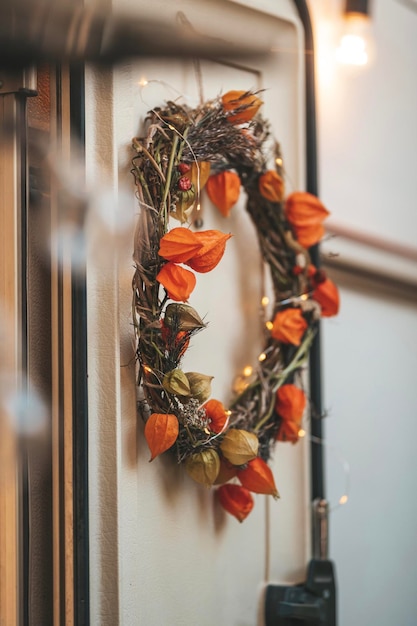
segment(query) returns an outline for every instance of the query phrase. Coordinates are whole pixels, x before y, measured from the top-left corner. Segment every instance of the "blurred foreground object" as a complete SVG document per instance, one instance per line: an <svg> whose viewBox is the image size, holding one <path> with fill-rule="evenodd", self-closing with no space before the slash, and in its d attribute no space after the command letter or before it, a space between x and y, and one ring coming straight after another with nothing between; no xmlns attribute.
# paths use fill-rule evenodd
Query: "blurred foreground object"
<svg viewBox="0 0 417 626"><path fill-rule="evenodd" d="M201 33L180 23L170 23L161 19L142 18L136 14L113 14L98 7L87 7L74 3L46 0L0 0L0 68L13 69L42 61L53 62L93 62L111 64L128 57L165 56L190 57L239 57L251 55L266 55L269 51L267 44L254 41L234 44L226 40Z"/></svg>

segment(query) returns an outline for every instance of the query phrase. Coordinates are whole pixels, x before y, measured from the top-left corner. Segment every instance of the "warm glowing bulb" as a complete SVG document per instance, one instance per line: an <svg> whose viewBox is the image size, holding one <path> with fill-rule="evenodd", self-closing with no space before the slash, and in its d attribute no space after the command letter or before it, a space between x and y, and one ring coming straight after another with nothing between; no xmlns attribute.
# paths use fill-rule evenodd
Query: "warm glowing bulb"
<svg viewBox="0 0 417 626"><path fill-rule="evenodd" d="M142 87L146 87L144 86L148 85L148 80L144 77L142 77L139 82L139 86Z"/></svg>
<svg viewBox="0 0 417 626"><path fill-rule="evenodd" d="M261 300L261 302L262 306L266 307L269 303L269 301L270 301L268 296L263 296Z"/></svg>
<svg viewBox="0 0 417 626"><path fill-rule="evenodd" d="M230 416L232 413L232 411L230 410L226 410L225 412L227 416Z"/></svg>
<svg viewBox="0 0 417 626"><path fill-rule="evenodd" d="M336 51L336 58L339 63L349 66L361 67L367 65L370 61L372 46L372 38L370 32L370 19L366 14L354 13L346 16L344 30L340 40L339 46Z"/></svg>
<svg viewBox="0 0 417 626"><path fill-rule="evenodd" d="M347 495L343 495L339 500L339 504L342 505L346 504L348 500L348 496Z"/></svg>
<svg viewBox="0 0 417 626"><path fill-rule="evenodd" d="M305 437L306 433L307 432L303 429L299 429L298 433L298 437L301 438Z"/></svg>
<svg viewBox="0 0 417 626"><path fill-rule="evenodd" d="M265 325L268 330L272 330L273 328L273 323L271 321L267 321Z"/></svg>
<svg viewBox="0 0 417 626"><path fill-rule="evenodd" d="M145 372L150 373L152 372L152 368L147 365L144 365L143 368Z"/></svg>
<svg viewBox="0 0 417 626"><path fill-rule="evenodd" d="M267 357L266 353L264 352L262 353L258 356L258 361L261 362L265 361Z"/></svg>
<svg viewBox="0 0 417 626"><path fill-rule="evenodd" d="M283 161L282 158L278 157L275 160L275 162L277 166L281 166L283 165Z"/></svg>
<svg viewBox="0 0 417 626"><path fill-rule="evenodd" d="M248 365L243 370L243 375L246 377L252 376L253 370L252 366Z"/></svg>

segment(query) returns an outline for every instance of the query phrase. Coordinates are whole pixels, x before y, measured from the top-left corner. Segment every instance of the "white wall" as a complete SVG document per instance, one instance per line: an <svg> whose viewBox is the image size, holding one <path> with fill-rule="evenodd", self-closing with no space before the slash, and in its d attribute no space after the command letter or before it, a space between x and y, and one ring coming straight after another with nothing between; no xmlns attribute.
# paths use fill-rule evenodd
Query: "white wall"
<svg viewBox="0 0 417 626"><path fill-rule="evenodd" d="M337 272L335 276L341 287L342 305L340 315L323 327L325 405L329 413L326 423L328 497L334 505L346 487L338 456L346 457L351 467L350 499L346 505L334 511L330 519L330 556L336 563L339 588L339 626L414 626L417 622L417 599L414 588L417 577L417 506L415 496L417 485L416 439L417 435L417 388L415 381L417 362L417 289L406 297L398 296L375 281L362 281ZM310 6L314 17L318 54L318 109L320 196L332 213L333 223L405 245L417 247L416 175L417 147L417 15L397 0L373 0L373 17L376 57L374 65L355 75L331 65L333 25L342 8L340 0L310 0ZM395 255L379 254L374 268L389 275L396 261ZM349 259L360 265L369 251L351 243ZM345 249L345 241L336 237L330 244L331 250ZM415 283L415 261L408 262Z"/></svg>

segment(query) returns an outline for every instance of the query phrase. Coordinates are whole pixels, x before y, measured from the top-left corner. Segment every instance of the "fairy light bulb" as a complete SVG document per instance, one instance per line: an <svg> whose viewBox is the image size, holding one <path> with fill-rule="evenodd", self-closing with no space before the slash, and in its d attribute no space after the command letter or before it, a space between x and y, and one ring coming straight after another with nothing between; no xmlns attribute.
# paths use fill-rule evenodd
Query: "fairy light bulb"
<svg viewBox="0 0 417 626"><path fill-rule="evenodd" d="M273 323L271 321L267 321L265 325L268 330L272 330L273 328Z"/></svg>
<svg viewBox="0 0 417 626"><path fill-rule="evenodd" d="M138 83L140 87L145 87L147 86L149 81L145 78L147 77L142 77L139 81L139 83Z"/></svg>
<svg viewBox="0 0 417 626"><path fill-rule="evenodd" d="M253 370L252 366L248 365L243 370L243 375L246 377L252 376Z"/></svg>
<svg viewBox="0 0 417 626"><path fill-rule="evenodd" d="M262 352L258 357L258 361L261 362L265 361L267 357L266 353L264 352Z"/></svg>
<svg viewBox="0 0 417 626"><path fill-rule="evenodd" d="M339 504L342 505L346 504L348 500L348 496L347 495L343 495L339 500Z"/></svg>
<svg viewBox="0 0 417 626"><path fill-rule="evenodd" d="M263 296L261 300L261 304L264 308L265 307L269 304L270 301L268 296Z"/></svg>
<svg viewBox="0 0 417 626"><path fill-rule="evenodd" d="M374 49L371 22L368 10L368 0L346 0L346 5L344 19L344 24L338 47L336 51L336 59L341 65L359 68L368 65L372 60Z"/></svg>
<svg viewBox="0 0 417 626"><path fill-rule="evenodd" d="M305 437L306 433L306 432L303 428L299 429L298 433L298 437L301 438Z"/></svg>

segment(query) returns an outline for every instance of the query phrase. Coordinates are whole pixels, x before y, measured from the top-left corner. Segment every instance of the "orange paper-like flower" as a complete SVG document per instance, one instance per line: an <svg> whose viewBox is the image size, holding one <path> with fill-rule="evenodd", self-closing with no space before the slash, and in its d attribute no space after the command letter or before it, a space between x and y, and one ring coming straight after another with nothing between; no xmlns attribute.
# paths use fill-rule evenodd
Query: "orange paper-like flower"
<svg viewBox="0 0 417 626"><path fill-rule="evenodd" d="M288 196L285 205L285 210L286 218L293 228L297 239L303 247L308 248L320 241L324 233L324 228L322 223L330 213L315 195L305 192L294 192Z"/></svg>
<svg viewBox="0 0 417 626"><path fill-rule="evenodd" d="M273 322L273 326L271 330L272 337L281 342L296 345L296 346L300 345L302 338L308 326L308 324L299 308L288 308L276 314Z"/></svg>
<svg viewBox="0 0 417 626"><path fill-rule="evenodd" d="M226 119L233 124L241 124L249 121L253 118L263 103L263 101L254 94L250 92L242 90L232 90L222 95L222 105L224 110L231 113Z"/></svg>
<svg viewBox="0 0 417 626"><path fill-rule="evenodd" d="M321 305L321 315L324 317L330 317L338 314L340 303L339 291L335 284L328 277L322 282L314 289L312 297L315 300Z"/></svg>
<svg viewBox="0 0 417 626"><path fill-rule="evenodd" d="M223 429L228 419L228 414L222 402L215 399L212 399L205 403L203 407L206 413L207 417L211 420L209 425L211 430L216 433L220 433Z"/></svg>
<svg viewBox="0 0 417 626"><path fill-rule="evenodd" d="M259 189L260 194L266 199L272 202L277 203L281 202L283 198L284 192L284 182L280 175L274 170L269 170L260 176L258 183Z"/></svg>
<svg viewBox="0 0 417 626"><path fill-rule="evenodd" d="M179 430L179 425L177 417L172 414L161 414L153 413L146 422L144 432L147 443L151 452L151 461L158 455L169 449L175 442L178 436Z"/></svg>
<svg viewBox="0 0 417 626"><path fill-rule="evenodd" d="M254 500L249 490L241 486L234 484L224 484L218 488L217 493L218 500L223 508L229 513L237 518L239 522L242 522L249 514L253 508L254 504Z"/></svg>
<svg viewBox="0 0 417 626"><path fill-rule="evenodd" d="M160 246L158 254L165 259L177 263L184 263L194 256L201 248L203 244L197 238L195 233L188 229L183 227L177 227L165 234L160 241Z"/></svg>
<svg viewBox="0 0 417 626"><path fill-rule="evenodd" d="M306 405L306 397L304 393L300 388L293 384L286 384L277 389L276 397L275 410L283 420L292 420L298 423L302 419Z"/></svg>
<svg viewBox="0 0 417 626"><path fill-rule="evenodd" d="M234 171L225 170L209 177L206 186L206 191L211 201L226 218L229 215L232 208L239 198L241 182L239 177Z"/></svg>
<svg viewBox="0 0 417 626"><path fill-rule="evenodd" d="M261 494L270 495L278 499L279 494L275 484L275 481L271 470L264 460L258 457L248 463L245 469L238 471L237 476L243 487L244 487L250 491Z"/></svg>
<svg viewBox="0 0 417 626"><path fill-rule="evenodd" d="M321 224L329 214L329 212L317 197L307 192L294 192L287 197L285 205L285 212L287 220L295 227L303 227Z"/></svg>
<svg viewBox="0 0 417 626"><path fill-rule="evenodd" d="M163 285L168 293L169 298L175 301L179 301L186 302L196 285L196 278L194 274L188 270L171 262L167 262L162 268L156 277L157 281Z"/></svg>
<svg viewBox="0 0 417 626"><path fill-rule="evenodd" d="M200 273L205 273L210 271L215 268L223 256L225 250L226 242L233 235L223 233L217 230L205 230L207 231L196 232L195 235L202 246L198 252L186 262L191 268Z"/></svg>
<svg viewBox="0 0 417 626"><path fill-rule="evenodd" d="M289 442L294 444L298 441L299 437L299 433L300 427L297 423L291 420L283 420L280 425L280 427L276 437L276 441Z"/></svg>

